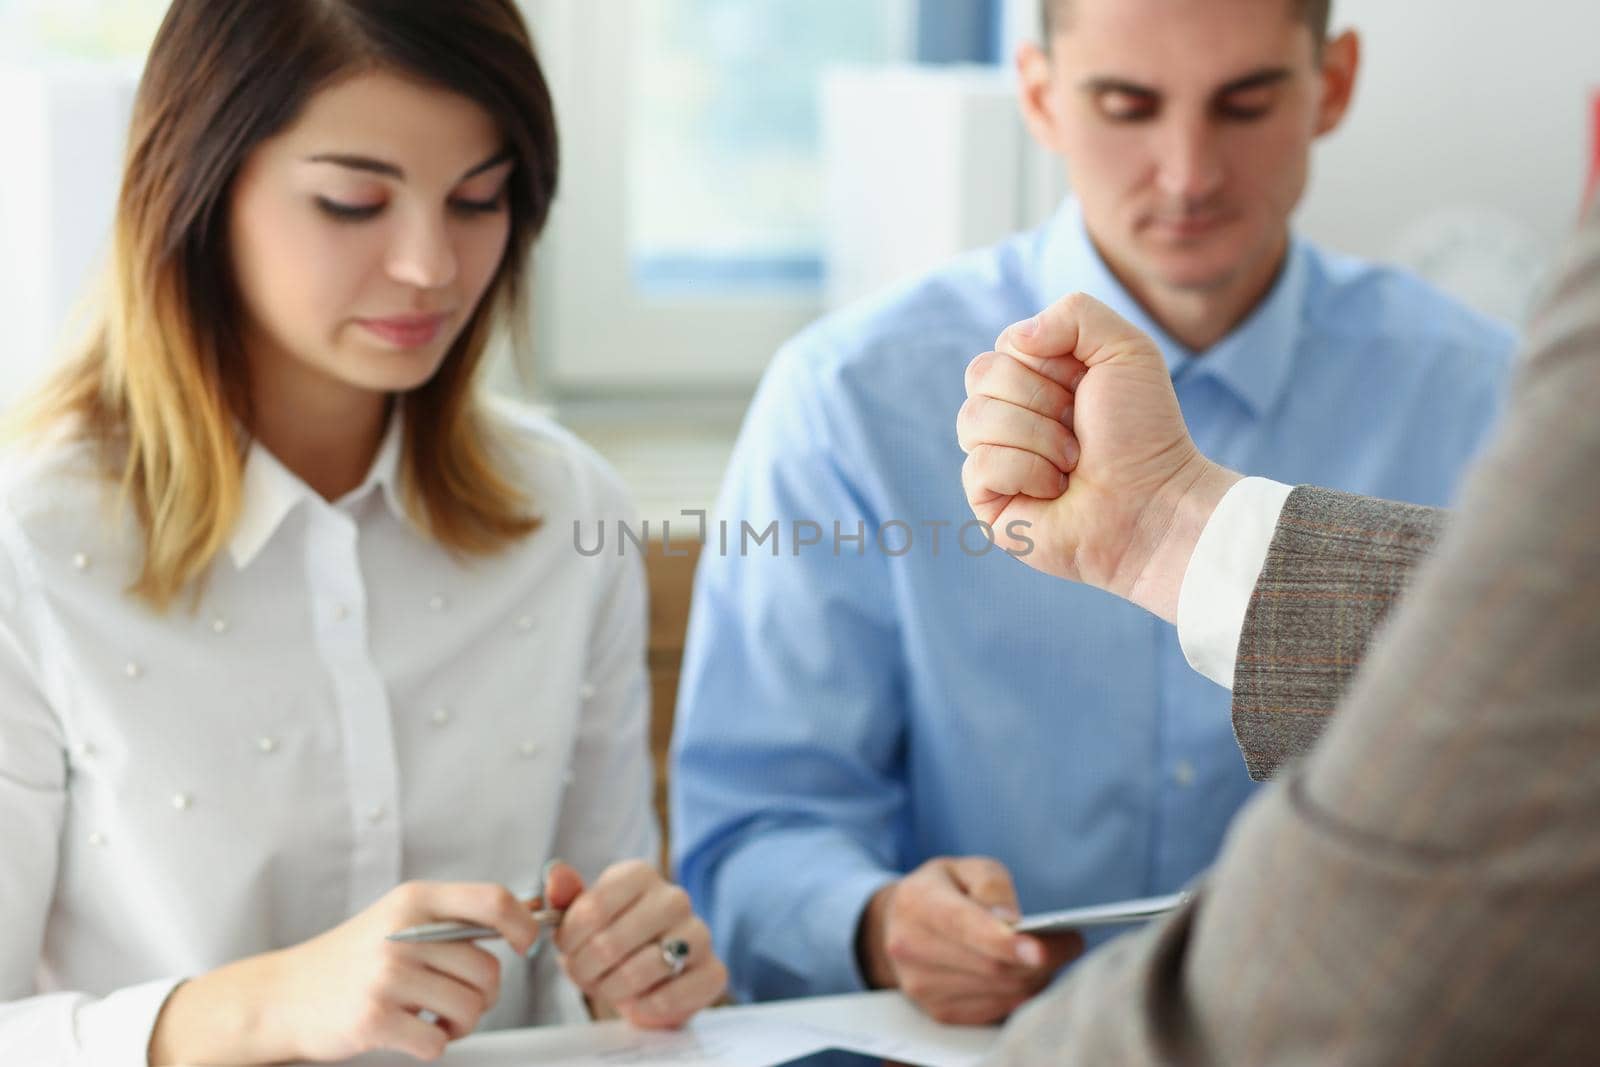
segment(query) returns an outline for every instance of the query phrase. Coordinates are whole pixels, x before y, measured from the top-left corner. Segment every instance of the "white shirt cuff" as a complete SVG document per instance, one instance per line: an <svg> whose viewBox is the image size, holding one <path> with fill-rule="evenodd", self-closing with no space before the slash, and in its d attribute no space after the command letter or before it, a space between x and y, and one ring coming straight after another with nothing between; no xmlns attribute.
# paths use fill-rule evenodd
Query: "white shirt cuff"
<svg viewBox="0 0 1600 1067"><path fill-rule="evenodd" d="M182 979L162 979L122 989L98 1000L85 1000L74 1013L73 1026L81 1053L81 1062L112 1067L145 1067L148 1062L148 1048L158 1018L167 1000Z"/></svg>
<svg viewBox="0 0 1600 1067"><path fill-rule="evenodd" d="M1228 490L1204 528L1186 570L1180 591L1177 619L1179 641L1190 667L1218 684L1231 690L1239 640L1254 587L1264 564L1282 509L1294 487L1262 478L1245 478Z"/></svg>

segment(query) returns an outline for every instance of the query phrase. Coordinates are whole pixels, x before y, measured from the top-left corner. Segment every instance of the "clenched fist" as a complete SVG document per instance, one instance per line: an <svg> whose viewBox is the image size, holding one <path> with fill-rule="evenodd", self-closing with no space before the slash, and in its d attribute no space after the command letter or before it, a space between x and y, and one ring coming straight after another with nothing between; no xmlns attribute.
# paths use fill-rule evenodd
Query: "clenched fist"
<svg viewBox="0 0 1600 1067"><path fill-rule="evenodd" d="M977 356L965 372L968 397L957 418L958 438L966 454L962 481L973 513L996 529L999 543L1045 573L1095 586L1128 599L1169 620L1175 620L1178 592L1195 541L1217 503L1239 477L1202 457L1188 433L1164 361L1155 343L1104 305L1078 293L1060 300L1035 318L1006 329L994 351ZM1022 521L1033 549L1005 534Z"/></svg>

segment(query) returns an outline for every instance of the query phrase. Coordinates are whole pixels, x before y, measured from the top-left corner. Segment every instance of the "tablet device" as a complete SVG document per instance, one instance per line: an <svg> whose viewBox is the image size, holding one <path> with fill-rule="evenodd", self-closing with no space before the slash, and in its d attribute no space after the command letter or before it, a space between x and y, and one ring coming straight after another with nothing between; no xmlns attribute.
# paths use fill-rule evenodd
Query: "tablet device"
<svg viewBox="0 0 1600 1067"><path fill-rule="evenodd" d="M794 1059L786 1061L773 1067L927 1067L927 1065L862 1053L841 1048L828 1048Z"/></svg>
<svg viewBox="0 0 1600 1067"><path fill-rule="evenodd" d="M1173 911L1186 899L1187 894L1181 893L1089 906L1026 916L1019 921L1015 928L1018 933L1052 934L1098 926L1132 925L1148 921Z"/></svg>

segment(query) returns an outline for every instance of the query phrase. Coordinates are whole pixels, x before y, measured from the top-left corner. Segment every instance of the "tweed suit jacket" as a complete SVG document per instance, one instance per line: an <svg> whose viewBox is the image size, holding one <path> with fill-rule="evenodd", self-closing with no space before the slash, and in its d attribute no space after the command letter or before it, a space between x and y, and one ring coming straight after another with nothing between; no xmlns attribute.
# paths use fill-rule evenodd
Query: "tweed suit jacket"
<svg viewBox="0 0 1600 1067"><path fill-rule="evenodd" d="M1438 513L1315 490L1296 490L1285 507L1241 634L1235 681L1235 724L1244 756L1257 775L1282 770L1235 823L1213 872L1193 902L1167 921L1110 943L1012 1020L991 1062L1001 1064L1184 1065L1575 1065L1600 1063L1600 212L1592 209L1533 334L1506 420L1447 527Z"/></svg>

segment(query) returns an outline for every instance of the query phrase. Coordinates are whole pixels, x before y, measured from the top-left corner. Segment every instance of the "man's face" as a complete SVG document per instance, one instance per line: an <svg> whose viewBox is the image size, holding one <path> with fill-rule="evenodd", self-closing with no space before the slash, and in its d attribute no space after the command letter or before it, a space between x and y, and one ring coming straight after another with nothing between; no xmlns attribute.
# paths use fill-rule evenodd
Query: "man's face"
<svg viewBox="0 0 1600 1067"><path fill-rule="evenodd" d="M1339 40L1320 56L1312 32L1288 0L1073 0L1047 54L1027 50L1020 56L1026 117L1037 138L1067 159L1070 181L1095 242L1114 270L1135 290L1221 291L1274 271L1286 241L1288 219L1306 188L1311 143L1342 117L1355 62L1354 38Z"/></svg>

